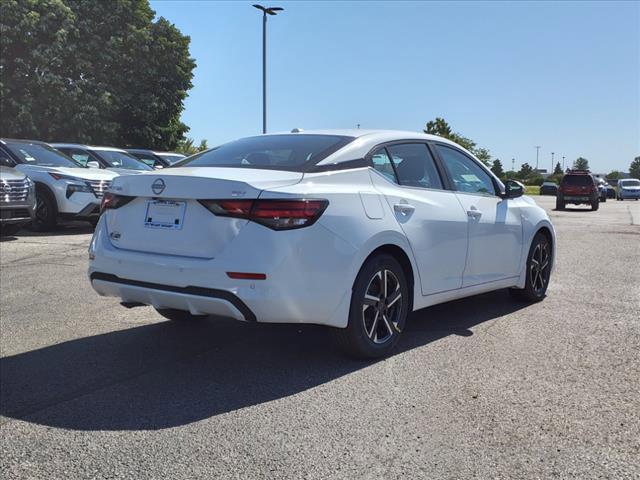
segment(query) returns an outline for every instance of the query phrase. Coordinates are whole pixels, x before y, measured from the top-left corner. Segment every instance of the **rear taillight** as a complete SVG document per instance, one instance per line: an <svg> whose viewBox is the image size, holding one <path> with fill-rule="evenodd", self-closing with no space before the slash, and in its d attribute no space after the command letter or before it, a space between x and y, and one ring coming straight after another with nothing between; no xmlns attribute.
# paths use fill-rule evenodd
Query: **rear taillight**
<svg viewBox="0 0 640 480"><path fill-rule="evenodd" d="M100 212L101 213L108 209L115 209L119 208L133 200L136 197L129 196L117 195L109 192L105 192L102 198Z"/></svg>
<svg viewBox="0 0 640 480"><path fill-rule="evenodd" d="M327 207L329 202L323 199L261 199L256 200L198 200L201 204L217 216L223 216L247 219L263 225L274 230L288 230L312 225L322 214Z"/></svg>

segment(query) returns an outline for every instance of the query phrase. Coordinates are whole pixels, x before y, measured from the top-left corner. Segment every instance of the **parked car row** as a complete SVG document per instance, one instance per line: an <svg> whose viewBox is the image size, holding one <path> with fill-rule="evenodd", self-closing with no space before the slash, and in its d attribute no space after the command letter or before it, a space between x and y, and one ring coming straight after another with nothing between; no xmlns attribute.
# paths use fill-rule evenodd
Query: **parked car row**
<svg viewBox="0 0 640 480"><path fill-rule="evenodd" d="M0 139L0 203L2 235L13 235L29 222L34 230L50 230L62 219L85 220L95 226L99 217L100 203L104 193L116 176L136 174L172 165L168 160L159 160L151 165L125 150L112 147L99 147L76 144L57 143L52 145L34 140ZM175 157L185 158L179 154L169 154Z"/></svg>

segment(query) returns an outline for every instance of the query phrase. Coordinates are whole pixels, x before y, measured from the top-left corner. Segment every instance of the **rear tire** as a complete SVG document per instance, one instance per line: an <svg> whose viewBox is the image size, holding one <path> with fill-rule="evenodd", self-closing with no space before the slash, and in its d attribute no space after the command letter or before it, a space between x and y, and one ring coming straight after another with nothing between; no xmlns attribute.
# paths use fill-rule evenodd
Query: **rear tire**
<svg viewBox="0 0 640 480"><path fill-rule="evenodd" d="M526 270L526 283L524 289L511 289L510 292L513 296L520 300L528 302L538 302L544 299L549 282L552 265L551 248L551 244L547 236L540 232L538 232L533 239L527 259Z"/></svg>
<svg viewBox="0 0 640 480"><path fill-rule="evenodd" d="M556 210L564 210L565 208L565 203L560 197L556 197Z"/></svg>
<svg viewBox="0 0 640 480"><path fill-rule="evenodd" d="M363 266L357 276L353 286L348 325L345 329L336 328L333 332L339 347L350 356L363 359L379 358L388 355L396 345L405 326L409 311L410 300L409 283L401 266L395 258L387 254L379 254L370 258Z"/></svg>
<svg viewBox="0 0 640 480"><path fill-rule="evenodd" d="M184 322L200 320L204 319L208 317L208 315L194 315L187 311L174 309L155 309L161 316L173 321Z"/></svg>
<svg viewBox="0 0 640 480"><path fill-rule="evenodd" d="M591 210L593 211L597 211L599 208L599 201L597 199L593 202L591 202Z"/></svg>
<svg viewBox="0 0 640 480"><path fill-rule="evenodd" d="M36 214L32 224L32 229L36 231L47 231L51 230L56 226L57 220L57 205L54 197L46 188L42 187L36 189Z"/></svg>

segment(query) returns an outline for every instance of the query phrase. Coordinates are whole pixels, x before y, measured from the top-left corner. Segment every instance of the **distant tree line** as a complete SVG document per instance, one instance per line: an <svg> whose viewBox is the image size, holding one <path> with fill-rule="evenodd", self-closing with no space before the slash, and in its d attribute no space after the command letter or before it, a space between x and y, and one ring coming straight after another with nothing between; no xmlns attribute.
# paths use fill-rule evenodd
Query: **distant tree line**
<svg viewBox="0 0 640 480"><path fill-rule="evenodd" d="M175 149L183 140L188 128L180 119L184 101L190 88L196 61L189 54L190 39L164 18L154 19L155 14L147 0L91 1L83 0L0 0L0 135L7 137L32 138L47 141L66 141L109 145L143 147L164 150Z"/></svg>

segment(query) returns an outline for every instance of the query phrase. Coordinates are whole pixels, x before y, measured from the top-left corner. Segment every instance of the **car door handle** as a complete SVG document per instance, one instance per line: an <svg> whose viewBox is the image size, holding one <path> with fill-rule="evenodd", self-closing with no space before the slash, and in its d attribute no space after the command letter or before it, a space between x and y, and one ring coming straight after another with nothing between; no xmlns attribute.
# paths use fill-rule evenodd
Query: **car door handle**
<svg viewBox="0 0 640 480"><path fill-rule="evenodd" d="M415 211L415 207L414 206L407 203L398 203L394 205L394 209L395 211L404 215L407 215Z"/></svg>
<svg viewBox="0 0 640 480"><path fill-rule="evenodd" d="M482 212L474 208L469 209L467 212L468 217L474 219L478 219L482 216Z"/></svg>

